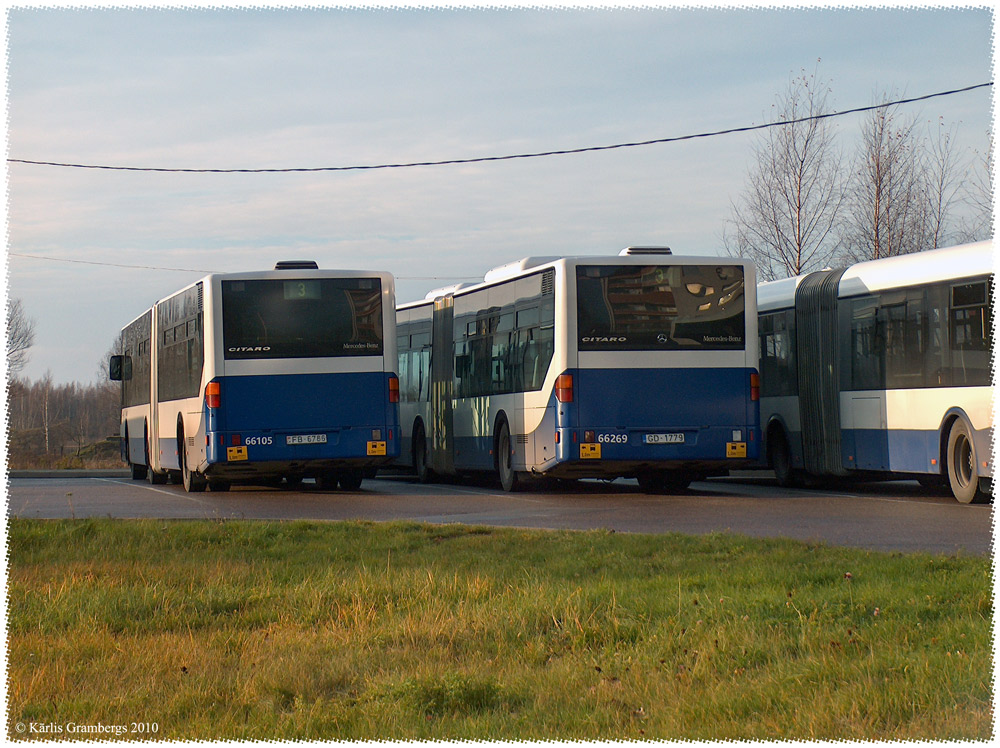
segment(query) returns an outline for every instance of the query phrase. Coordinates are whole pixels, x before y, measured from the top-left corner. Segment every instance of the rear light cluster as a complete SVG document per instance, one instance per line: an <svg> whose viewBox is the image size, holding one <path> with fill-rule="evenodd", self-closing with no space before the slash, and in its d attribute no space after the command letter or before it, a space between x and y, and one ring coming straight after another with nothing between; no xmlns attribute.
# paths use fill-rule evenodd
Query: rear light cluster
<svg viewBox="0 0 1000 748"><path fill-rule="evenodd" d="M755 372L750 374L750 389L751 401L758 401L760 398L760 378L759 374Z"/></svg>
<svg viewBox="0 0 1000 748"><path fill-rule="evenodd" d="M558 375L556 382L555 391L556 399L562 403L568 403L573 402L573 379L572 375L566 374Z"/></svg>
<svg viewBox="0 0 1000 748"><path fill-rule="evenodd" d="M219 408L221 405L221 387L219 382L210 382L206 385L205 392L205 400L207 408Z"/></svg>
<svg viewBox="0 0 1000 748"><path fill-rule="evenodd" d="M391 376L389 379L389 403L398 403L400 400L399 381L397 377Z"/></svg>

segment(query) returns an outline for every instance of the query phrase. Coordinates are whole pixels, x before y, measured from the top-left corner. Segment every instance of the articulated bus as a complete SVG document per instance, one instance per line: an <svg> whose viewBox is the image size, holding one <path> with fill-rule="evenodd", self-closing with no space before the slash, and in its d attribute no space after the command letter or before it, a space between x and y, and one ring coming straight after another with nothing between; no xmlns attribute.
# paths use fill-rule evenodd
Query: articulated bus
<svg viewBox="0 0 1000 748"><path fill-rule="evenodd" d="M495 471L504 490L516 490L533 476L563 479L637 477L643 490L656 493L685 488L694 479L755 462L760 446L754 266L743 259L671 256L668 248L629 248L612 257L528 258L491 270L481 283L432 291L423 301L398 306L397 323L401 401L401 464L412 466L424 482L436 474Z"/></svg>
<svg viewBox="0 0 1000 748"><path fill-rule="evenodd" d="M315 478L322 488L356 490L364 478L398 455L398 391L393 276L384 272L319 270L312 261L280 262L273 271L209 275L152 306L121 331L121 354L111 358L111 379L122 381L122 452L133 478L159 483L178 477L187 491L227 491L233 483L300 484L304 478Z"/></svg>
<svg viewBox="0 0 1000 748"><path fill-rule="evenodd" d="M949 485L955 497L963 503L989 501L992 475L992 390L991 383L993 273L992 242L983 242L859 263L845 269L827 270L763 284L758 288L762 412L766 458L782 485L794 485L812 475L918 479L924 484Z"/></svg>

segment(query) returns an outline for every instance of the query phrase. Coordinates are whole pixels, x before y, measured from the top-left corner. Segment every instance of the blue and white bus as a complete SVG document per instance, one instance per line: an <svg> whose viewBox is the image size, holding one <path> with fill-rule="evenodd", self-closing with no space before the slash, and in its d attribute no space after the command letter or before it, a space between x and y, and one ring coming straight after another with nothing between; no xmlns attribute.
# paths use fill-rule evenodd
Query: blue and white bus
<svg viewBox="0 0 1000 748"><path fill-rule="evenodd" d="M432 291L425 300L397 307L397 324L401 402L401 464L413 466L420 478L471 471L495 471L504 490L516 490L531 475L565 479L635 477L649 493L683 489L694 479L755 462L760 445L754 266L742 259L673 256L663 248L630 248L610 257L528 258L489 271L482 283Z"/></svg>
<svg viewBox="0 0 1000 748"><path fill-rule="evenodd" d="M766 458L782 485L796 485L809 475L915 478L926 484L948 484L959 502L988 501L992 474L992 389L991 382L993 274L992 242L983 242L887 258L762 284L758 289L763 427Z"/></svg>
<svg viewBox="0 0 1000 748"><path fill-rule="evenodd" d="M122 446L133 477L163 484L170 477L179 478L187 491L227 491L233 483L300 484L305 477L315 478L322 489L357 490L364 478L399 454L393 276L385 272L319 270L313 261L280 262L273 271L209 275L157 303L121 331L121 354L111 359L111 379L122 380Z"/></svg>

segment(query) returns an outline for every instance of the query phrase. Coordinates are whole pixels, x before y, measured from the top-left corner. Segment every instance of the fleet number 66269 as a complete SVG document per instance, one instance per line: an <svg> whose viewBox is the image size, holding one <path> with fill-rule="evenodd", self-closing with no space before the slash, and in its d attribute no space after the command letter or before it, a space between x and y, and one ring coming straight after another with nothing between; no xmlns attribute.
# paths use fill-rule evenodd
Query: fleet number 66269
<svg viewBox="0 0 1000 748"><path fill-rule="evenodd" d="M600 443L614 443L623 444L628 442L628 434L599 434L597 440Z"/></svg>

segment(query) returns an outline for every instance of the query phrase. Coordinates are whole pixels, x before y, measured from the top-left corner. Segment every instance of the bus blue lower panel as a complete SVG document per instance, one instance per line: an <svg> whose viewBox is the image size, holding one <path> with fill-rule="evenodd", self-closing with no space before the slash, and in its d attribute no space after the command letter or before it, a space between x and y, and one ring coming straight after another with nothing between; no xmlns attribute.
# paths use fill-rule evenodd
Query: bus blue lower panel
<svg viewBox="0 0 1000 748"><path fill-rule="evenodd" d="M941 435L938 430L866 429L843 429L842 433L843 465L847 470L865 470L909 474L940 474L942 470L941 459ZM991 443L991 433L989 428L972 433L977 455L977 475L987 478L993 474L990 465Z"/></svg>
<svg viewBox="0 0 1000 748"><path fill-rule="evenodd" d="M376 466L387 462L399 455L398 404L388 402L388 373L367 373L223 377L217 379L221 389L221 407L206 410L208 472L223 473L222 466L234 473L249 473L256 465L276 471L282 464L307 473L310 463L327 468L340 464L354 466Z"/></svg>
<svg viewBox="0 0 1000 748"><path fill-rule="evenodd" d="M707 369L590 369L569 371L573 378L574 402L569 404L557 404L558 460L564 471L567 463L574 463L575 472L589 471L594 474L676 468L714 472L747 465L758 460L760 444L759 402L751 399L751 369ZM599 446L600 457L585 457L580 444L591 437Z"/></svg>

